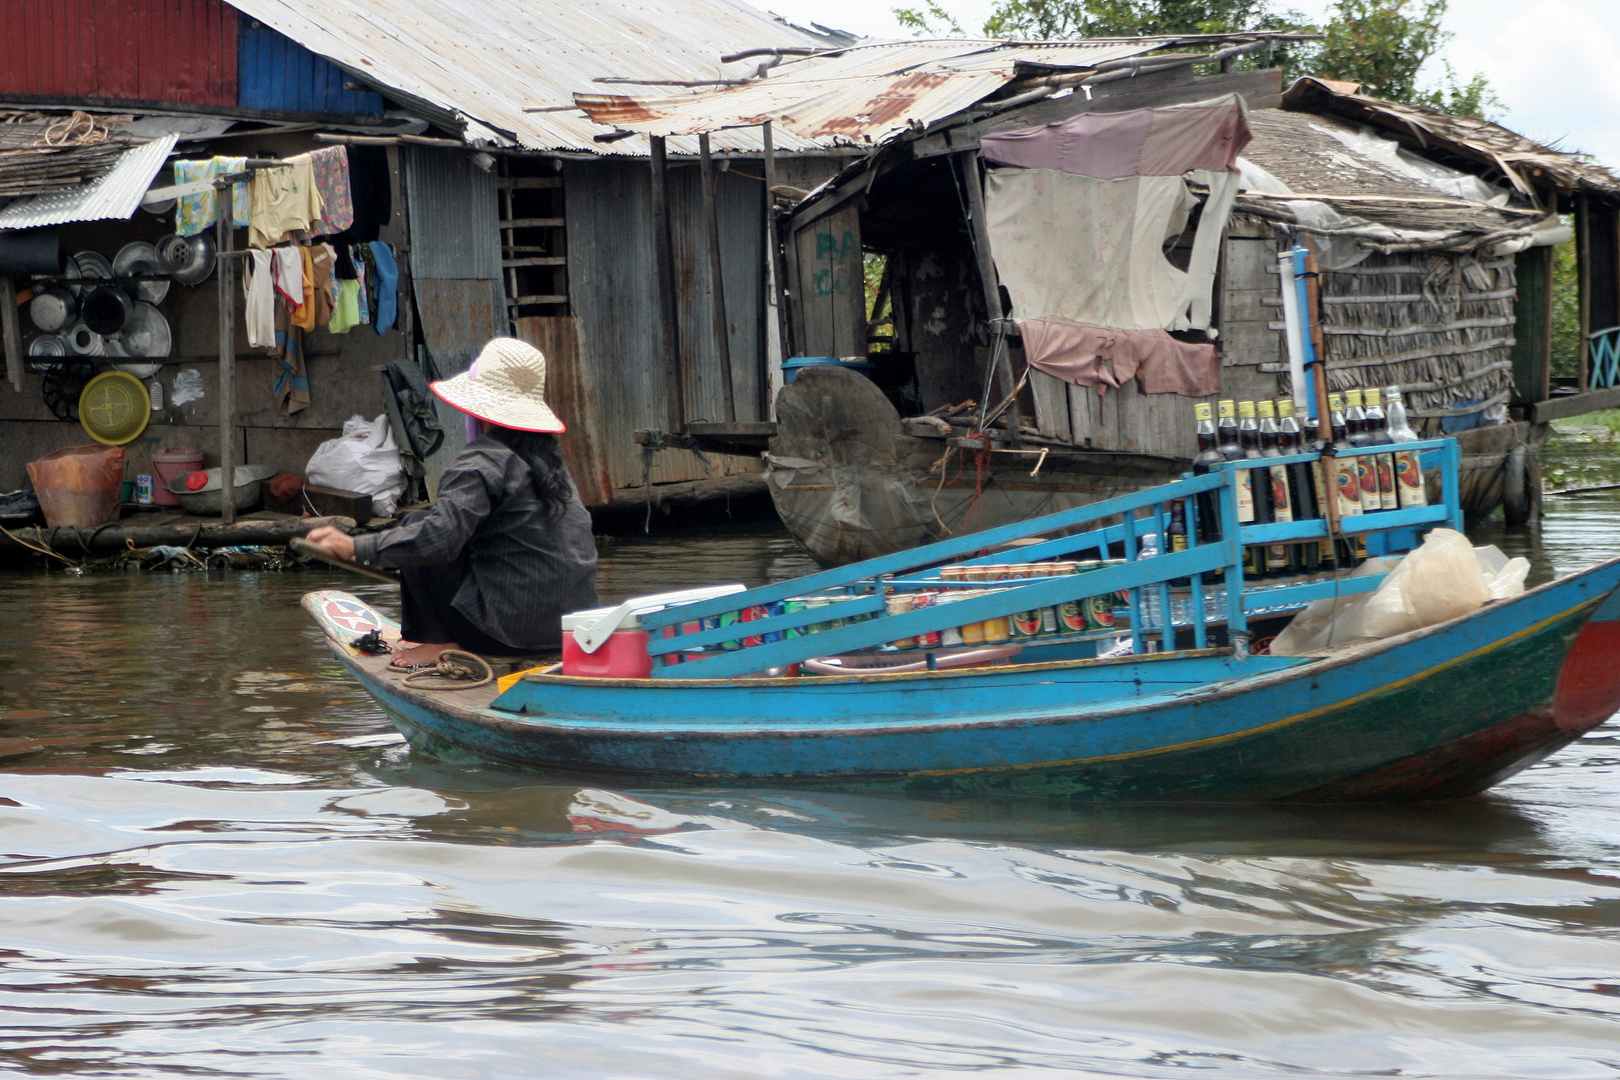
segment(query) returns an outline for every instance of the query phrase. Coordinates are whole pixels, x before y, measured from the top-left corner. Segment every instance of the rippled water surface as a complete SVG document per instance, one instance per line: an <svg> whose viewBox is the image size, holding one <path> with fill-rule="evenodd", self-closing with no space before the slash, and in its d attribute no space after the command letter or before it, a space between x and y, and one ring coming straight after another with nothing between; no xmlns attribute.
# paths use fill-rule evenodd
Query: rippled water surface
<svg viewBox="0 0 1620 1080"><path fill-rule="evenodd" d="M1396 808L1078 809L1033 801L848 797L761 789L597 789L504 769L447 765L413 756L331 658L296 603L304 590L344 586L387 605L390 592L328 573L0 575L0 1072L86 1076L602 1077L911 1076L967 1071L1143 1077L1610 1077L1620 1073L1620 732L1613 723L1486 796L1447 804ZM605 597L693 583L789 576L810 568L783 536L736 532L604 544ZM1553 499L1541 534L1490 532L1488 539L1533 557L1540 577L1620 553L1620 498L1613 493Z"/></svg>

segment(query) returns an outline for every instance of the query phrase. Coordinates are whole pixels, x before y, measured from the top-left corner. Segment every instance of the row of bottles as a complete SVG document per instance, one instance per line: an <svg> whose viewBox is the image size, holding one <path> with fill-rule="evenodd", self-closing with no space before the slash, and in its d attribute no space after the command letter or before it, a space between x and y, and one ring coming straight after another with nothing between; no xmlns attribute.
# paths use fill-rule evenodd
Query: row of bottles
<svg viewBox="0 0 1620 1080"><path fill-rule="evenodd" d="M1220 400L1215 410L1207 402L1195 405L1198 445L1192 471L1205 474L1225 461L1287 456L1332 448L1337 451L1413 442L1419 439L1408 423L1399 387L1330 394L1329 428L1325 438L1316 419L1306 418L1301 425L1290 399L1254 401ZM1427 504L1418 452L1393 449L1389 452L1346 457L1329 456L1316 463L1282 464L1238 471L1237 515L1242 525L1280 523L1324 517L1330 490L1340 518ZM1367 556L1363 540L1355 538L1248 546L1244 550L1245 578L1279 577L1356 565ZM1198 542L1220 539L1218 504L1213 492L1196 499ZM1186 546L1185 512L1179 505L1173 509L1170 529L1173 549Z"/></svg>

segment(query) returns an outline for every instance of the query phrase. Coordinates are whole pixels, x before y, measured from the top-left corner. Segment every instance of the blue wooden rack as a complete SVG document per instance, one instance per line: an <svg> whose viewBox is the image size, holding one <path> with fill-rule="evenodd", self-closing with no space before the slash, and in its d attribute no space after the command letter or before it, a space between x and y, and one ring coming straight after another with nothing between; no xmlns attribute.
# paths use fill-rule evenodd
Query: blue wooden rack
<svg viewBox="0 0 1620 1080"><path fill-rule="evenodd" d="M1302 582L1244 582L1243 548L1328 539L1328 523L1320 518L1266 525L1240 525L1235 494L1240 471L1319 461L1318 453L1228 461L1215 471L1100 502L714 599L642 614L657 678L732 678L817 658L865 650L945 629L1113 593L1127 593L1131 639L1138 654L1154 645L1168 651L1176 648L1172 580L1188 580L1187 625L1197 648L1207 647L1209 622L1224 622L1237 654L1247 654L1248 615L1259 610L1298 607L1315 599L1374 591L1386 575L1324 574ZM1463 527L1457 483L1461 453L1450 438L1399 444L1399 450L1420 452L1424 470L1440 470L1442 498L1434 504L1345 517L1338 535L1366 537L1369 554L1395 554L1412 549L1433 526ZM961 585L994 591L964 601L889 614L890 593L959 587L940 578L941 565L1016 565L1075 557L1114 560L1114 564L1084 573ZM1188 548L1142 558L1142 539L1150 535L1166 537L1173 503L1185 506ZM1197 495L1213 493L1221 520L1220 541L1198 542ZM788 600L835 597L838 603L743 622L740 613ZM1342 458L1392 452L1385 445L1338 452ZM987 549L1050 534L1050 539L988 554ZM1144 611L1156 596L1159 615L1154 627L1144 625ZM702 622L729 616L739 620L705 628ZM832 619L844 620L843 625L805 632ZM1219 586L1205 579L1218 571L1225 578ZM1123 564L1109 551L1122 546ZM1054 639L1026 639L1028 645Z"/></svg>

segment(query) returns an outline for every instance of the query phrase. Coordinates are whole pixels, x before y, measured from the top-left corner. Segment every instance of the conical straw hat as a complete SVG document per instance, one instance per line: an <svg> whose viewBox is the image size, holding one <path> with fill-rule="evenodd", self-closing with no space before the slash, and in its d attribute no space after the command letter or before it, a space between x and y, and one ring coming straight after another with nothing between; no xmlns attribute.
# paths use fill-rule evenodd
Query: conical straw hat
<svg viewBox="0 0 1620 1080"><path fill-rule="evenodd" d="M432 383L431 388L441 399L462 412L503 427L534 432L564 432L565 424L553 413L544 400L546 361L542 352L527 343L511 338L495 338L487 343L470 369L449 379Z"/></svg>

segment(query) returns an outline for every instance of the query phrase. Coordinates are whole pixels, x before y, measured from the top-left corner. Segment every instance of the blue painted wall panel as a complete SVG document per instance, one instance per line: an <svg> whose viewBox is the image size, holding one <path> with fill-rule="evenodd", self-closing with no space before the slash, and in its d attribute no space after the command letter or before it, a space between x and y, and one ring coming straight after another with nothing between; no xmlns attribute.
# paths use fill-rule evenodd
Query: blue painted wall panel
<svg viewBox="0 0 1620 1080"><path fill-rule="evenodd" d="M384 112L384 101L378 93L346 89L344 83L354 77L274 30L243 15L238 32L239 107L270 111L379 116Z"/></svg>

